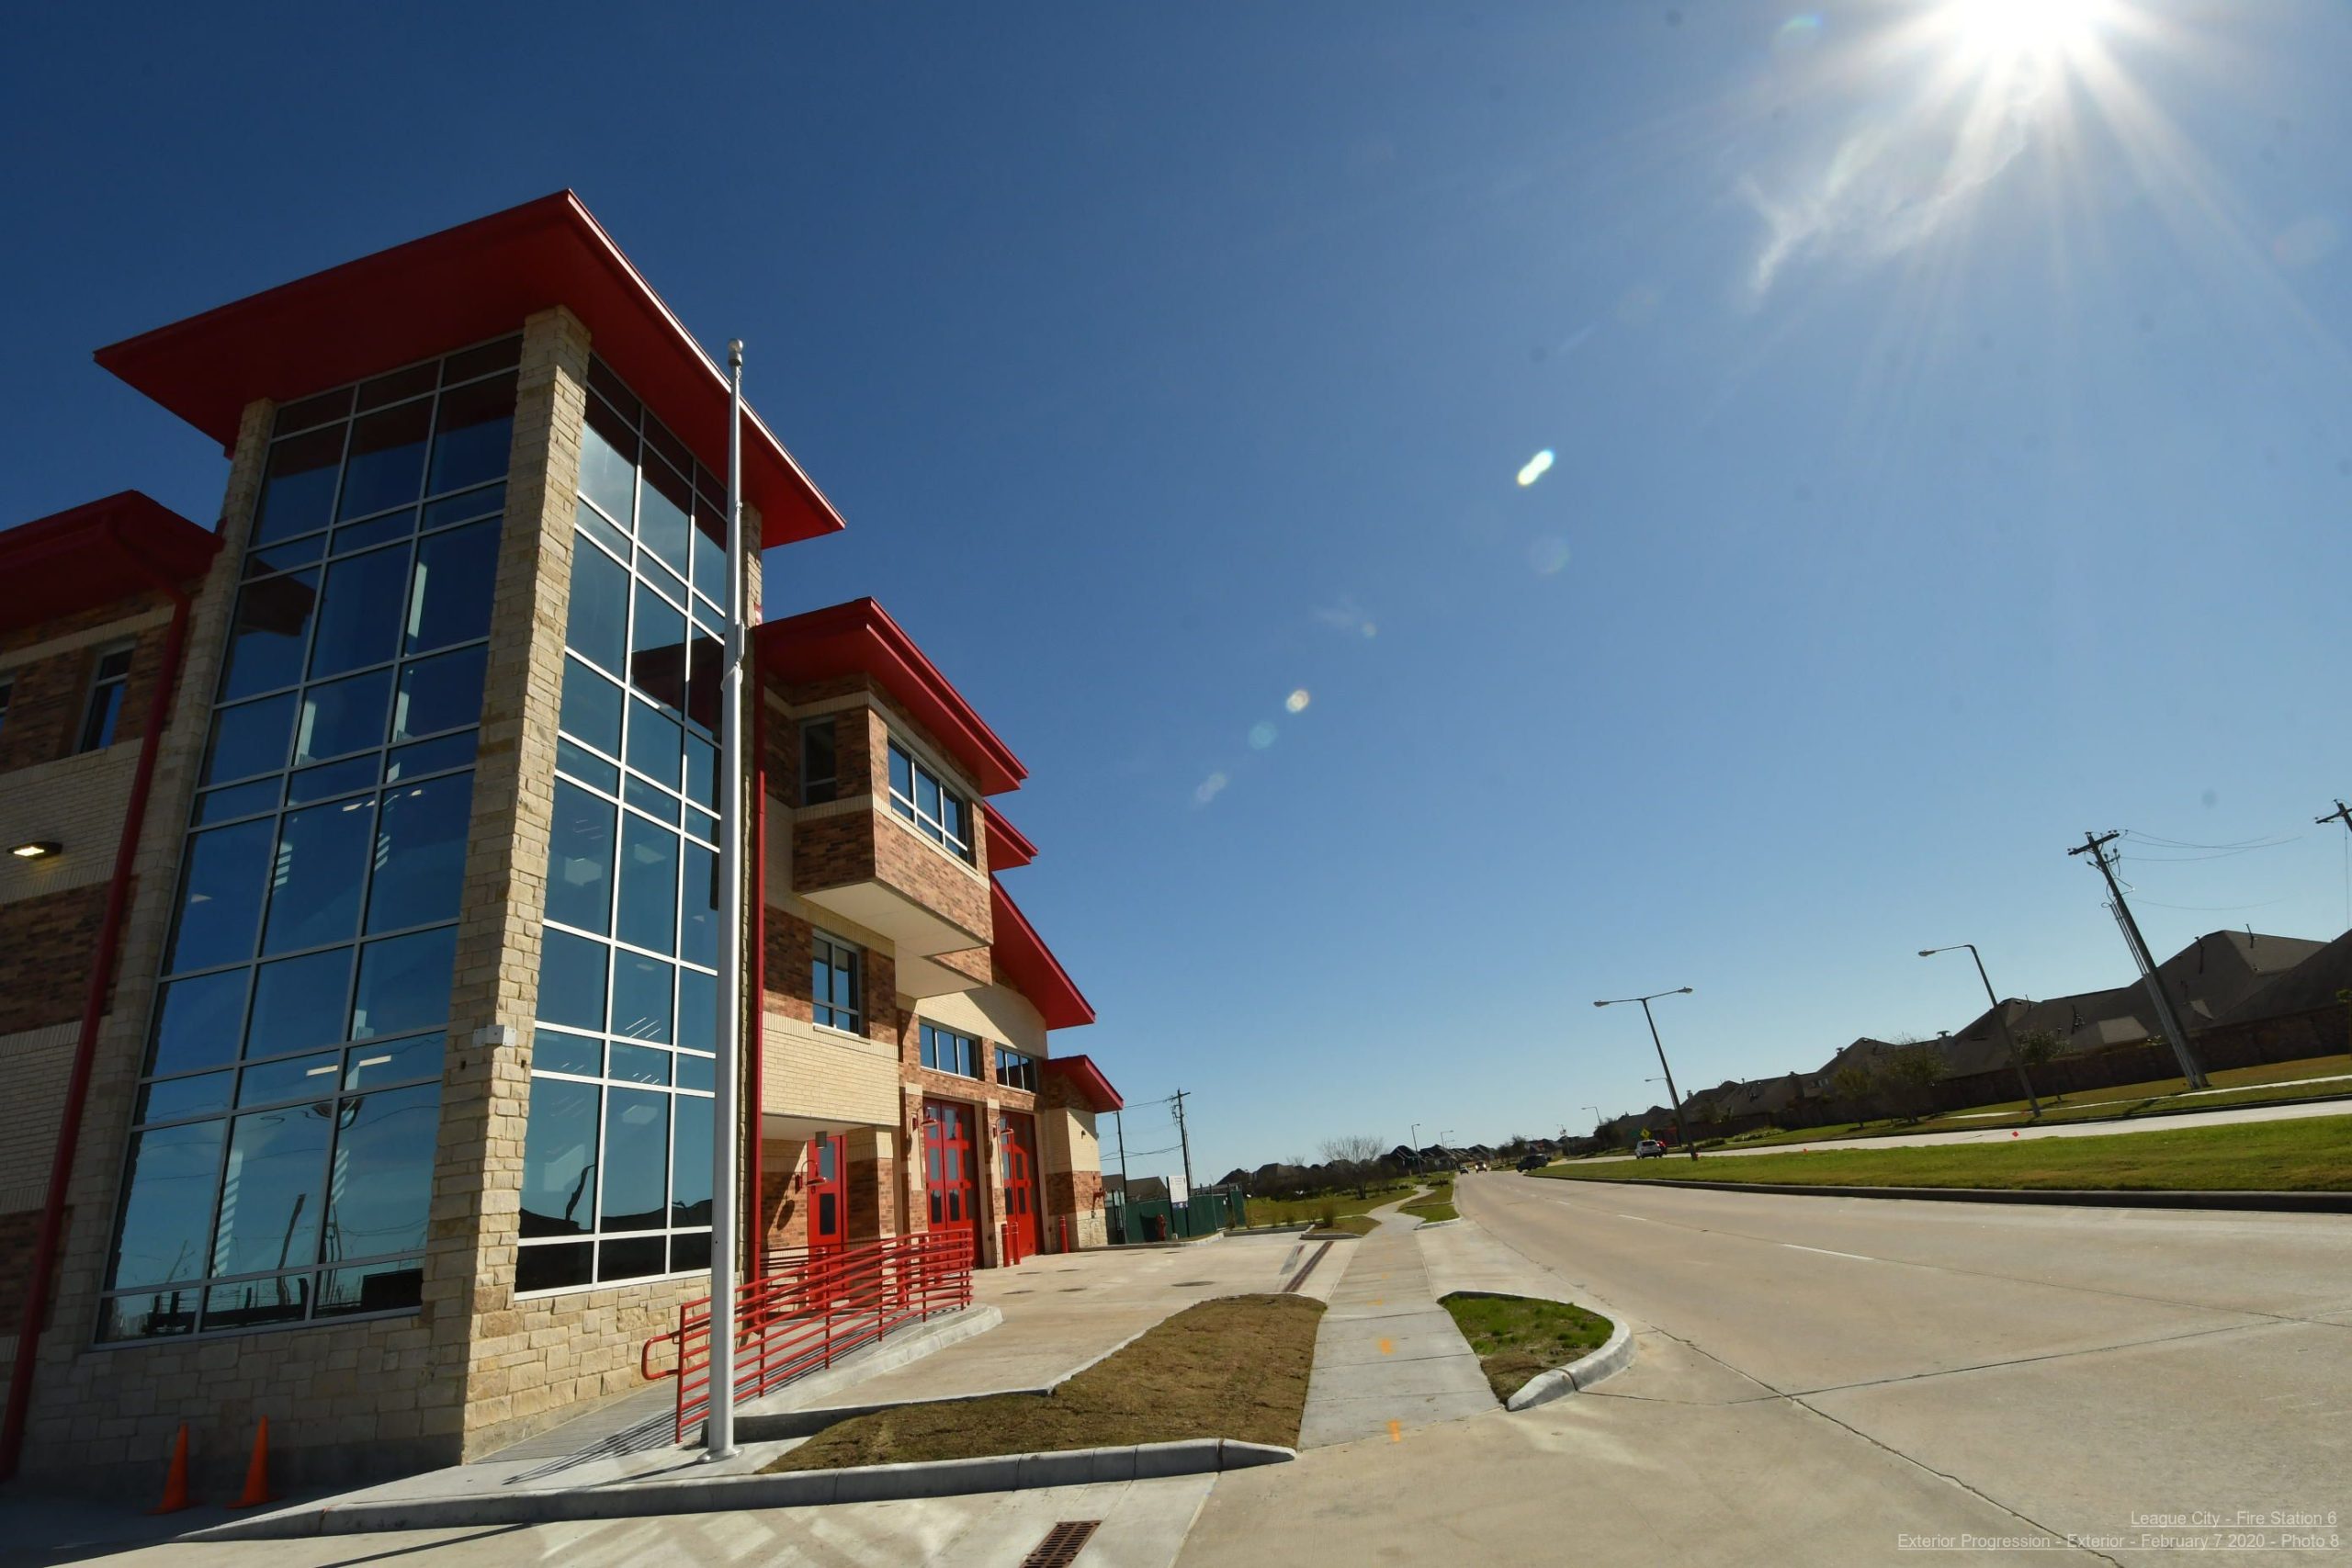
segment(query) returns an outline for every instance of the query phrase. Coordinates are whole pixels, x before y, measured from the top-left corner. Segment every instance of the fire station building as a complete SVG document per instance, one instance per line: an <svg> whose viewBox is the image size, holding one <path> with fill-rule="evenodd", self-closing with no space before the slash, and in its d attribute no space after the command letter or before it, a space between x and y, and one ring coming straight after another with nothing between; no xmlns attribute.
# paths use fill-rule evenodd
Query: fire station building
<svg viewBox="0 0 2352 1568"><path fill-rule="evenodd" d="M1103 1073L1050 1041L1095 1015L1001 881L1036 852L996 806L1024 776L1008 746L873 599L763 622L759 553L842 527L831 505L757 416L744 416L747 821L723 820L719 785L729 389L718 371L573 195L564 192L298 280L100 350L99 365L223 446L230 475L214 527L127 492L0 532L0 1037L12 1090L0 1113L0 1472L82 1488L147 1483L183 1421L204 1470L232 1471L265 1415L283 1476L298 1485L470 1460L642 1385L639 1351L707 1290L713 1246L759 1260L924 1232L955 1233L982 1267L1103 1243L1096 1115L1120 1103ZM719 921L743 923L742 1235L711 1235ZM719 908L717 846L742 843L751 897Z"/></svg>

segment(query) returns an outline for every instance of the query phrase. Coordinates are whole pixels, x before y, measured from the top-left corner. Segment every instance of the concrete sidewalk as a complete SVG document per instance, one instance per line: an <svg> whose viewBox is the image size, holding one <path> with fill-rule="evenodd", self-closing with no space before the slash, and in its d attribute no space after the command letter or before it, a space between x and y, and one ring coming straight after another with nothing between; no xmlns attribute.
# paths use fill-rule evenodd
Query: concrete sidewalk
<svg viewBox="0 0 2352 1568"><path fill-rule="evenodd" d="M1438 1306L1414 1232L1419 1223L1391 1205L1374 1211L1381 1227L1358 1243L1318 1327L1314 1364L1298 1440L1302 1450L1380 1436L1400 1438L1404 1430L1496 1410L1498 1404L1473 1352L1444 1307Z"/></svg>

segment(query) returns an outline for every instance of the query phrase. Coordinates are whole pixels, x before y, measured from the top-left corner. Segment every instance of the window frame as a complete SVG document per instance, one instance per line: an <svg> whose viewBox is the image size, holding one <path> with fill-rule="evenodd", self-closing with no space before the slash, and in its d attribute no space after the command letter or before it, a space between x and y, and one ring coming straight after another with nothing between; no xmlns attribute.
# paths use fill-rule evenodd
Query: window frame
<svg viewBox="0 0 2352 1568"><path fill-rule="evenodd" d="M811 929L811 1011L813 1026L863 1037L865 1019L863 987L865 981L865 948L820 929ZM845 967L849 978L850 1006L843 1009L814 996L814 964L824 958L836 972ZM827 952L847 957L846 965L830 960ZM844 1014L849 1021L844 1024L837 1020ZM835 1015L831 1019L820 1015L827 1013Z"/></svg>
<svg viewBox="0 0 2352 1568"><path fill-rule="evenodd" d="M104 644L94 652L74 750L75 755L105 750L115 743L127 701L129 678L135 661L137 647L136 638L125 638ZM107 674L108 662L118 658L122 661L119 672ZM102 715L98 705L107 703Z"/></svg>
<svg viewBox="0 0 2352 1568"><path fill-rule="evenodd" d="M804 718L799 721L799 804L805 806L830 804L840 798L838 750L840 715L835 713ZM827 735L827 749L832 759L831 770L822 777L823 793L817 793L818 781L809 769L809 744L811 736L820 731Z"/></svg>
<svg viewBox="0 0 2352 1568"><path fill-rule="evenodd" d="M969 825L977 819L977 805L924 756L893 731L888 738L888 752L892 760L905 759L915 797L899 791L893 768L886 784L892 811L922 837L967 866L978 867L977 846ZM926 816L919 804L920 792L927 782L943 801L955 800L967 827L962 839L953 835L943 818Z"/></svg>
<svg viewBox="0 0 2352 1568"><path fill-rule="evenodd" d="M918 1061L927 1070L982 1083L990 1081L988 1070L989 1059L983 1050L989 1042L919 1017L918 1043ZM939 1065L943 1052L935 1048L935 1042L952 1043L953 1055L967 1061L968 1066Z"/></svg>
<svg viewBox="0 0 2352 1568"><path fill-rule="evenodd" d="M991 1043L992 1082L999 1087L1035 1094L1039 1088L1042 1059L1003 1043ZM1008 1073L1008 1059L1018 1065Z"/></svg>

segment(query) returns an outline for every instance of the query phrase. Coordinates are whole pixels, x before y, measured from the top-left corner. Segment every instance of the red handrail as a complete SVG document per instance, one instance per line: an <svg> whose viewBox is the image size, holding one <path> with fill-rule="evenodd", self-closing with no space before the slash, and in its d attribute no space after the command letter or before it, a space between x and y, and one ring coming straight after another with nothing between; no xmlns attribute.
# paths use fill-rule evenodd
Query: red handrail
<svg viewBox="0 0 2352 1568"><path fill-rule="evenodd" d="M770 1251L762 1276L737 1288L736 1399L751 1399L821 1368L910 1323L971 1303L972 1244L967 1232L942 1230L835 1247ZM709 1397L709 1297L682 1304L678 1329L648 1340L640 1352L640 1373L649 1379L675 1378L677 1441L707 1415ZM650 1368L654 1347L666 1342L677 1346L677 1364L666 1372Z"/></svg>

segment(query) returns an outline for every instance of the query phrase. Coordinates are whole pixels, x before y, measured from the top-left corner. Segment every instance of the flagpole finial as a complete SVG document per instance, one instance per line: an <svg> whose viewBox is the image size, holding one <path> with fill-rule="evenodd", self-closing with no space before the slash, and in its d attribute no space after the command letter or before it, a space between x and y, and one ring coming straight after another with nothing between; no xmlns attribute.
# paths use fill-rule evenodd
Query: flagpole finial
<svg viewBox="0 0 2352 1568"><path fill-rule="evenodd" d="M730 367L740 368L742 363L744 347L743 341L739 338L730 340L728 344L728 354Z"/></svg>

